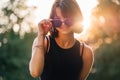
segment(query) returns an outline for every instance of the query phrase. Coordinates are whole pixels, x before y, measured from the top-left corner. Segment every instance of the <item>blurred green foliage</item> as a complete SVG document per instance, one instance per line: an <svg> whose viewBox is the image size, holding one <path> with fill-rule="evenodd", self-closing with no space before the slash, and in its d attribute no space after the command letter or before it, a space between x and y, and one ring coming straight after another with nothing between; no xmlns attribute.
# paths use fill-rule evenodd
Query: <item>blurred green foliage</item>
<svg viewBox="0 0 120 80"><path fill-rule="evenodd" d="M94 36L92 40L93 42L92 44L95 46L97 46L96 43L100 46L99 47L95 49L94 54L95 52L95 60L93 73L91 73L88 79L89 80L120 80L120 75L119 77L120 71L120 39L120 0L98 0L99 2L99 3L93 10L92 16L94 17L89 34L90 35Z"/></svg>
<svg viewBox="0 0 120 80"><path fill-rule="evenodd" d="M31 10L33 10L25 5L25 0L10 0L6 1L2 1L5 2L0 10L0 80L35 80L30 76L29 69L29 62L31 55L31 50L33 39L35 38L35 34L30 26L32 25L28 25L31 31L29 34L26 30L25 32L22 27L26 27L27 26L22 26L22 22L28 23L23 20L29 15L30 15L29 9ZM14 27L14 24L16 24L18 25L18 29L15 33ZM25 14L24 15L20 12L24 11ZM19 14L21 13L22 15Z"/></svg>
<svg viewBox="0 0 120 80"><path fill-rule="evenodd" d="M29 72L29 62L31 54L31 47L33 40L34 36L33 33L25 34L23 39L20 39L19 35L14 34L13 30L12 30L8 32L3 36L8 40L8 42L0 47L0 75L3 79L4 80L33 80L30 75Z"/></svg>
<svg viewBox="0 0 120 80"><path fill-rule="evenodd" d="M95 63L95 67L97 68L97 71L95 75L95 77L96 75L95 80L101 80L99 79L104 80L120 80L119 73L120 75L120 63L119 65L120 61L120 35L119 37L116 41L115 39L111 44L106 44L100 45L102 46L98 49L97 49L95 53L96 53L95 56L95 61L96 59Z"/></svg>

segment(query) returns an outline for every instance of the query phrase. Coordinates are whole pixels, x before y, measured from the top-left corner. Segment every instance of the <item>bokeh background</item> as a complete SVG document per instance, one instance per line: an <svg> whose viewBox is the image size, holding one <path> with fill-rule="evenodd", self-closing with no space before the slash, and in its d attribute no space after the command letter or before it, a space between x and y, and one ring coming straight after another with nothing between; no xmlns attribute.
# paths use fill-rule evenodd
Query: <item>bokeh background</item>
<svg viewBox="0 0 120 80"><path fill-rule="evenodd" d="M37 35L37 25L40 20L46 18L48 18L51 6L54 0L0 0L0 80L37 80L33 78L32 78L29 73L29 62L31 55L31 49L32 43L34 39ZM83 15L84 21L83 19L84 31L80 34L75 34L75 36L78 40L83 41L87 44L91 46L93 48L95 56L95 60L92 71L91 71L89 76L87 80L120 80L120 0L77 0L81 8Z"/></svg>

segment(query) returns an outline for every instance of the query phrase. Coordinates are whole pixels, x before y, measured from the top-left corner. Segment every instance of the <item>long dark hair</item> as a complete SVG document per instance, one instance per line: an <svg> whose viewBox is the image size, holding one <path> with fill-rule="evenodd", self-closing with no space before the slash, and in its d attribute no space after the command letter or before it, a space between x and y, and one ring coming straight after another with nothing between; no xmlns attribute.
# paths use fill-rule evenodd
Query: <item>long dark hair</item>
<svg viewBox="0 0 120 80"><path fill-rule="evenodd" d="M77 0L55 0L55 2L54 2L51 10L50 17L48 18L53 19L56 14L56 7L59 7L61 10L63 17L67 17L76 18L82 21L83 18L82 15L80 8L77 2L75 1ZM51 29L50 33L51 37L58 37L58 32L54 26L51 28Z"/></svg>

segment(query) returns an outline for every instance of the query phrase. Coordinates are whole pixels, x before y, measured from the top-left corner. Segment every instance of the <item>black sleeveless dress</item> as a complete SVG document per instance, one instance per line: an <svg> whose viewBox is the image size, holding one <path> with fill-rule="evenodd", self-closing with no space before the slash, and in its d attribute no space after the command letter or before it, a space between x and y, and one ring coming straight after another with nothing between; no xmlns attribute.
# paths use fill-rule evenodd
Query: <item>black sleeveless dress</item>
<svg viewBox="0 0 120 80"><path fill-rule="evenodd" d="M62 48L58 45L57 44L55 40L55 39L50 37L50 47L49 51L45 56L45 62L43 72L41 76L41 80L80 80L79 77L80 79L80 74L82 67L83 64L82 59L82 55L80 55L80 42L76 40L75 44L71 48L65 49Z"/></svg>

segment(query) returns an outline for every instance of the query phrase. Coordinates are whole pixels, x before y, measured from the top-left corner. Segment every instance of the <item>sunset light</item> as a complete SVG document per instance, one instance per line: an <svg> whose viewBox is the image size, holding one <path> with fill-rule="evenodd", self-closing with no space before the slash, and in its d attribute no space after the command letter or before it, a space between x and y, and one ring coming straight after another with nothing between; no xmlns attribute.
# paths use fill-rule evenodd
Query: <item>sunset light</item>
<svg viewBox="0 0 120 80"><path fill-rule="evenodd" d="M51 73L53 70L53 76L54 80L54 74L57 74L57 77L63 80L76 80L72 78L78 78L78 76L73 76L68 79L69 75L73 74L82 75L82 73L78 74L78 71L83 71L84 73L84 68L82 69L82 65L74 66L77 63L85 62L85 63L90 70L85 78L89 80L120 80L120 42L120 0L56 0L59 1L65 1L62 6L63 11L66 10L66 12L71 12L71 9L76 12L70 16L70 15L65 15L65 17L60 14L57 10L57 18L53 15L55 19L50 19L49 17L51 13L52 6L55 0L0 0L0 80L34 80L32 79L42 80L41 75L44 68L40 68L40 66L43 67L47 59L48 65L44 71L46 76L47 71ZM42 27L45 23L50 24L46 21L43 25L41 20L45 20L45 19L49 19L54 26L49 27L48 25ZM82 14L82 20L78 18L81 17L79 14L78 8L79 6ZM72 1L76 1L78 3L77 8L75 6ZM92 59L93 63L91 67L89 60L90 61ZM50 34L50 31L54 31L53 35ZM72 19L72 15L75 15L75 19ZM49 65L49 60L53 64ZM65 9L63 6L68 6ZM51 57L54 53L56 55ZM48 70L47 68L47 67L51 66ZM63 76L67 74L68 77ZM52 28L58 28L56 30ZM49 52L51 54L45 54ZM77 69L73 70L73 67ZM59 71L63 69L63 72ZM60 16L61 20L58 19ZM36 56L31 56L34 54ZM44 53L46 57L44 58ZM66 74L61 74L65 72ZM77 73L72 73L76 71ZM79 70L78 67L81 67ZM46 80L48 79L45 76ZM70 18L66 18L67 16ZM57 34L57 30L59 31ZM72 66L69 68L67 67ZM61 5L61 3L58 4ZM92 57L94 58L89 58ZM84 77L79 77L82 78Z"/></svg>
<svg viewBox="0 0 120 80"><path fill-rule="evenodd" d="M83 17L83 25L85 30L89 27L90 23L90 17L92 9L98 4L97 0L77 0L78 3L81 9Z"/></svg>
<svg viewBox="0 0 120 80"><path fill-rule="evenodd" d="M32 22L31 27L36 28L38 24L40 21L40 20L44 19L48 19L49 17L50 12L52 5L54 1L55 0L26 0L26 3L25 3L29 8L30 6L31 10L19 12L18 13L17 12L18 16L23 16L29 12L27 11L31 11L28 13L32 15L31 17L27 17L23 20L25 21L20 24L23 29L22 30L20 33L22 35L24 35L24 32L28 32L26 33L30 32L29 26L28 25L30 24L26 24ZM76 34L75 35L76 38L86 35L87 31L89 28L91 24L91 20L90 16L93 8L98 4L97 0L90 0L92 1L86 0L77 0L78 3L80 7L83 17L82 26L83 24L83 32L79 34L78 33ZM13 23L17 22L17 16L16 18L15 14L13 14L10 16L10 20L11 19ZM15 24L13 28L14 31L17 32L19 31L19 27L21 27L17 24ZM8 19L4 20L6 21L2 20L1 23L2 25L3 21L7 23L8 23ZM31 12L32 8L34 8L33 12L32 10ZM17 10L16 8L15 12ZM4 5L4 2L3 3ZM25 26L27 27L24 27Z"/></svg>
<svg viewBox="0 0 120 80"><path fill-rule="evenodd" d="M33 14L34 14L35 18L34 19L36 25L37 25L39 21L46 18L46 20L49 16L52 5L54 0L33 0L35 1L31 0L28 0L26 4L29 6L36 6L36 9ZM85 0L77 0L78 3L82 12L83 18L83 24L82 22L83 26L83 30L82 34L85 34L90 25L90 17L92 9L93 8L98 4L97 0L91 0L93 1ZM79 37L81 35L79 34L75 34L75 37Z"/></svg>

